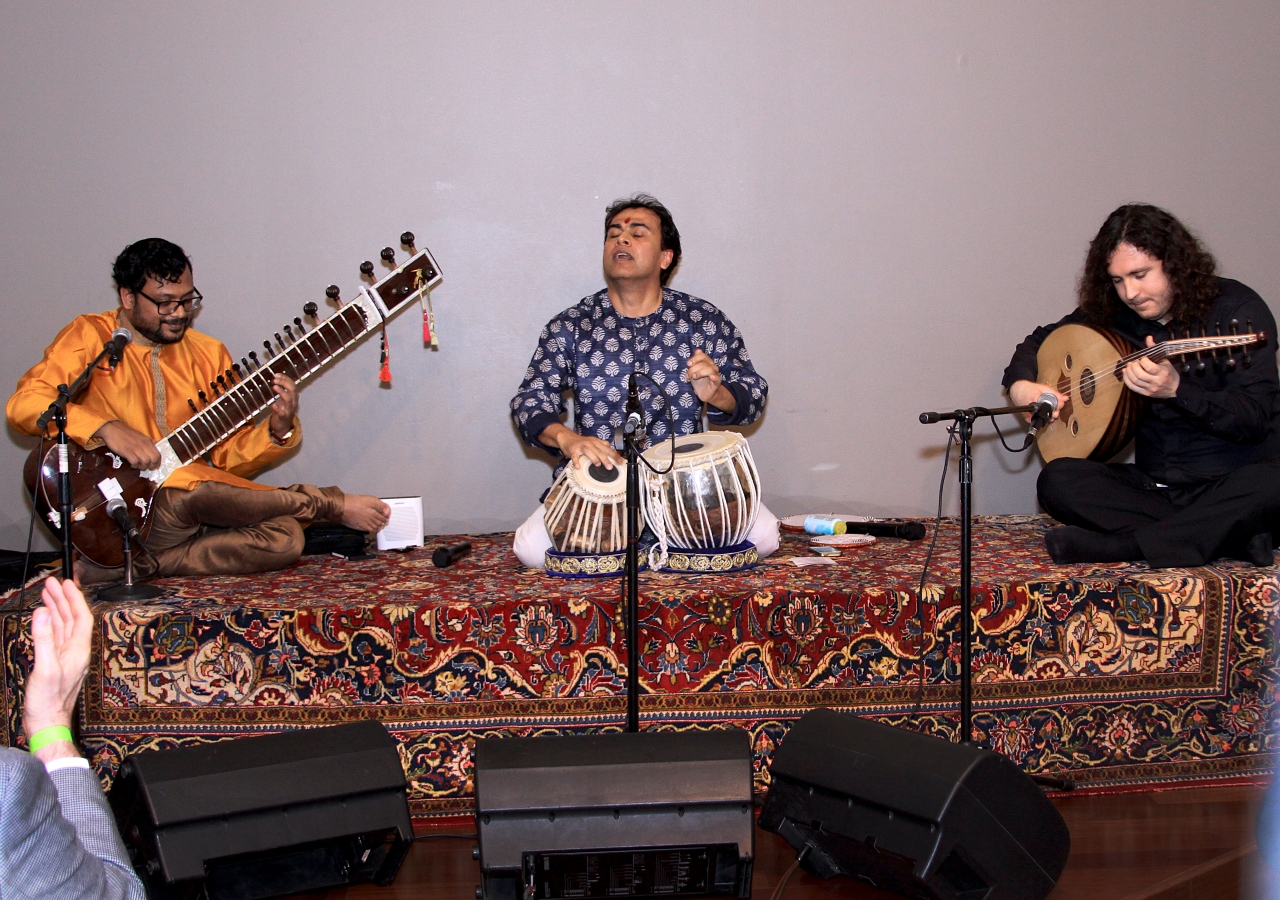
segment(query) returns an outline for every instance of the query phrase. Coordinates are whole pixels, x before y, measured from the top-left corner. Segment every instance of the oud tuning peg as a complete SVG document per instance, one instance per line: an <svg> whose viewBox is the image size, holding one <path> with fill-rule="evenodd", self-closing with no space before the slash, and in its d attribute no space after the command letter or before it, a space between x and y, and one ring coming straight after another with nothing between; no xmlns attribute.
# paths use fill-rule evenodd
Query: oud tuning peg
<svg viewBox="0 0 1280 900"><path fill-rule="evenodd" d="M395 253L392 247L385 247L380 254L381 259L390 266L394 268L395 264Z"/></svg>
<svg viewBox="0 0 1280 900"><path fill-rule="evenodd" d="M410 231L405 231L400 237L400 243L412 253L416 253L415 240L414 234Z"/></svg>
<svg viewBox="0 0 1280 900"><path fill-rule="evenodd" d="M1195 356L1197 361L1196 366L1196 370L1197 374L1203 375L1207 369L1202 350L1197 350ZM1201 324L1199 337L1203 339L1208 336L1205 327Z"/></svg>
<svg viewBox="0 0 1280 900"><path fill-rule="evenodd" d="M311 319L316 319L318 314L318 305L312 301L308 301L303 308L303 315Z"/></svg>
<svg viewBox="0 0 1280 900"><path fill-rule="evenodd" d="M365 261L360 264L359 269L360 273L368 278L373 279L374 275L374 266L372 262L368 261Z"/></svg>
<svg viewBox="0 0 1280 900"><path fill-rule="evenodd" d="M331 285L326 288L325 292L326 298L340 307L342 304L340 297L340 288L336 285Z"/></svg>
<svg viewBox="0 0 1280 900"><path fill-rule="evenodd" d="M1239 332L1239 324L1238 319L1233 318L1230 323L1230 330L1232 335L1237 335Z"/></svg>

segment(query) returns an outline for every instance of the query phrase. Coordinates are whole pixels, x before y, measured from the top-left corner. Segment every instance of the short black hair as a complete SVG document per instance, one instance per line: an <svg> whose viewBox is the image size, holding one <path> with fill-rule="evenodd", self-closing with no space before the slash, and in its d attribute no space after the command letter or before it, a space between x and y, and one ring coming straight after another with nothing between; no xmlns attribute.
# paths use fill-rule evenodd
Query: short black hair
<svg viewBox="0 0 1280 900"><path fill-rule="evenodd" d="M127 246L116 259L113 268L113 276L116 286L135 293L141 290L149 277L163 283L178 281L187 269L191 267L191 261L180 246L161 238L147 238Z"/></svg>
<svg viewBox="0 0 1280 900"><path fill-rule="evenodd" d="M605 224L605 236L607 240L609 226L615 216L626 209L641 208L649 210L657 215L660 221L660 249L673 251L672 263L661 273L660 284L665 287L674 273L681 259L681 250L680 235L669 210L654 197L645 193L637 193L630 197L617 199L606 209Z"/></svg>

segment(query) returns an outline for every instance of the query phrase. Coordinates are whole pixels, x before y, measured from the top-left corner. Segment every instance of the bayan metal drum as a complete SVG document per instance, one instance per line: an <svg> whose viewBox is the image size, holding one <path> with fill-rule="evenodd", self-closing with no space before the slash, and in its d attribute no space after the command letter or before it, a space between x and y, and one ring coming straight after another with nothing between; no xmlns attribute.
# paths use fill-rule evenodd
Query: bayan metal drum
<svg viewBox="0 0 1280 900"><path fill-rule="evenodd" d="M760 480L746 440L734 432L706 432L676 438L674 464L668 474L658 475L643 467L641 473L645 483L644 512L646 520L661 544L681 549L704 549L734 546L745 541L756 519L760 505ZM664 442L645 451L644 458L658 471L666 470L672 459L671 441Z"/></svg>
<svg viewBox="0 0 1280 900"><path fill-rule="evenodd" d="M593 464L579 468L570 463L563 468L548 493L544 505L544 521L554 548L561 553L588 554L607 554L625 551L626 505L626 464L610 469Z"/></svg>

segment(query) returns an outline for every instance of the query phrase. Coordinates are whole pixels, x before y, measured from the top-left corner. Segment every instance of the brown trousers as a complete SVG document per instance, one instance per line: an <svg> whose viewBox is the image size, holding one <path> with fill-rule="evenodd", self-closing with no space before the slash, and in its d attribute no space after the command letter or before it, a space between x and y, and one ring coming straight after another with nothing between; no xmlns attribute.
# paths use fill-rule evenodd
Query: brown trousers
<svg viewBox="0 0 1280 900"><path fill-rule="evenodd" d="M273 490L247 489L210 481L189 490L160 488L155 495L150 516L151 527L145 544L160 566L145 554L135 554L135 579L149 576L242 574L280 569L299 559L304 545L303 528L313 520L340 521L344 510L345 496L339 488L297 484ZM79 565L81 582L87 584L120 579L123 570L98 568L81 559Z"/></svg>

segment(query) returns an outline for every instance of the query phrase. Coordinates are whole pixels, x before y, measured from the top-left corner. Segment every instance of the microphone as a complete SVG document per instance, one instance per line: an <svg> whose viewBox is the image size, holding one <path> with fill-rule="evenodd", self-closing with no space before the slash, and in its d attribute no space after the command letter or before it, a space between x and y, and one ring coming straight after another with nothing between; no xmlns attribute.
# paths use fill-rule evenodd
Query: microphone
<svg viewBox="0 0 1280 900"><path fill-rule="evenodd" d="M635 372L633 371L629 377L628 397L626 406L627 412L627 417L624 429L624 434L633 436L643 423L643 413L639 398Z"/></svg>
<svg viewBox="0 0 1280 900"><path fill-rule="evenodd" d="M926 533L926 527L923 523L916 521L907 522L871 522L867 523L851 522L846 522L846 534L866 534L881 537L887 537L900 538L913 541L922 539Z"/></svg>
<svg viewBox="0 0 1280 900"><path fill-rule="evenodd" d="M435 566L441 568L449 567L470 552L472 544L468 541L463 541L450 545L442 545L433 552L432 561Z"/></svg>
<svg viewBox="0 0 1280 900"><path fill-rule="evenodd" d="M132 333L126 328L120 327L115 330L106 346L109 352L109 365L113 370L121 360L124 349L133 339Z"/></svg>
<svg viewBox="0 0 1280 900"><path fill-rule="evenodd" d="M1027 449L1034 443L1039 432L1049 424L1055 411L1058 407L1057 395L1052 392L1044 392L1036 400L1036 408L1033 413L1030 425L1022 449Z"/></svg>
<svg viewBox="0 0 1280 900"><path fill-rule="evenodd" d="M141 537L130 515L125 501L119 497L114 497L107 502L106 509L107 513L111 516L131 541L141 544Z"/></svg>

